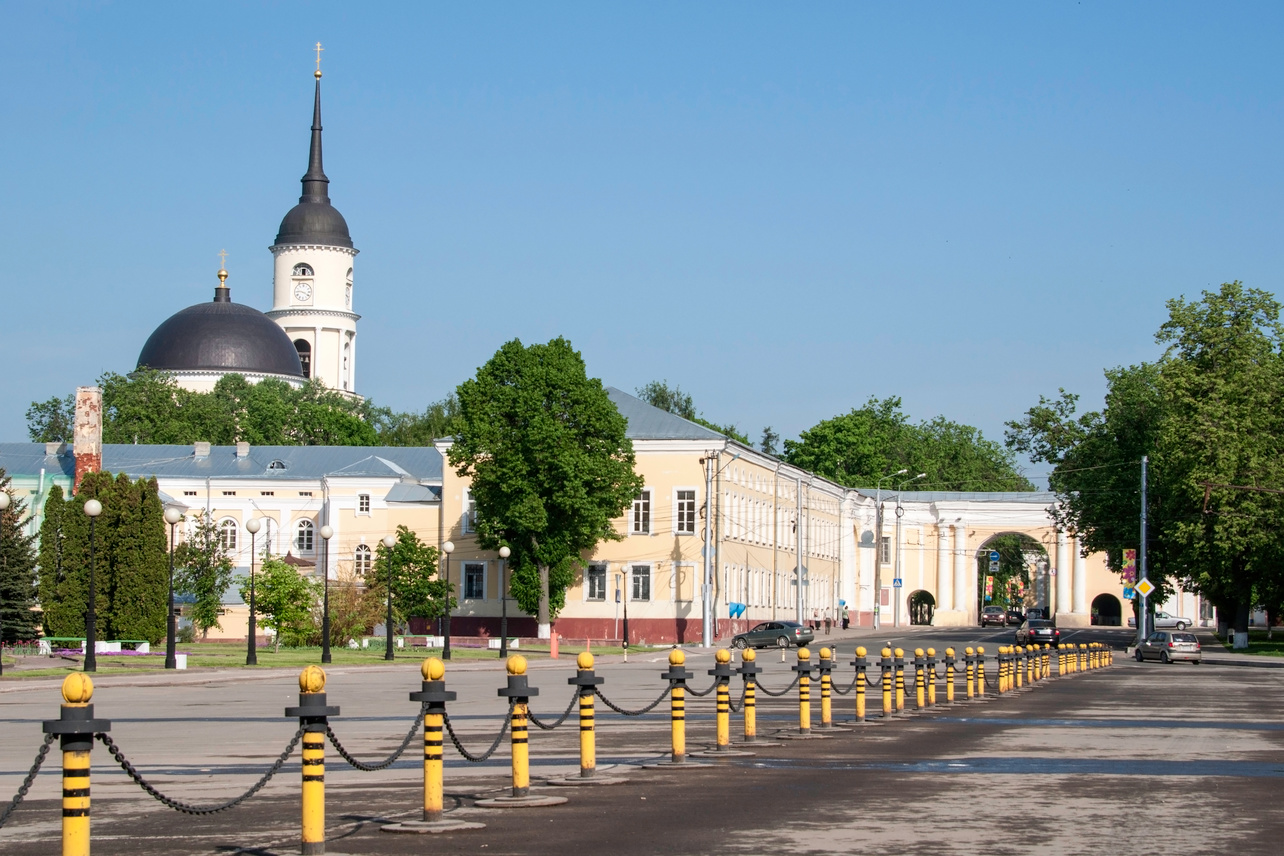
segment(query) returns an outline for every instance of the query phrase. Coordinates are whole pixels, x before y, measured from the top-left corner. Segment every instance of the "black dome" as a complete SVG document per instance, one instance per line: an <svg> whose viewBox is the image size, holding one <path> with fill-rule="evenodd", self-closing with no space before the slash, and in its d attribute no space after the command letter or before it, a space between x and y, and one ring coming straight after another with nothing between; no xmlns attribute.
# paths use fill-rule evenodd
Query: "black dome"
<svg viewBox="0 0 1284 856"><path fill-rule="evenodd" d="M353 243L344 217L329 202L302 201L291 209L282 220L276 240L276 245L300 244L353 247Z"/></svg>
<svg viewBox="0 0 1284 856"><path fill-rule="evenodd" d="M285 331L264 314L250 307L230 302L225 287L216 289L215 301L191 306L175 314L161 324L147 340L138 358L138 366L167 371L209 371L282 375L302 379L304 375L297 351Z"/></svg>

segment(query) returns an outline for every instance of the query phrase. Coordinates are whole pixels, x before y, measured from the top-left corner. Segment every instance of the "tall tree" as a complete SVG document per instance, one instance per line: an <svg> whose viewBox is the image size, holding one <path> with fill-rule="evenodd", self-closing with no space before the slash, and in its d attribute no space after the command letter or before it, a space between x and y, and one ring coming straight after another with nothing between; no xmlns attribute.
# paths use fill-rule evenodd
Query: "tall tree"
<svg viewBox="0 0 1284 856"><path fill-rule="evenodd" d="M110 639L142 639L157 643L165 635L168 561L162 507L155 479L133 481L121 473L116 479L110 522L110 551L107 555L101 585L105 589L110 605L103 619Z"/></svg>
<svg viewBox="0 0 1284 856"><path fill-rule="evenodd" d="M30 441L39 443L71 441L74 424L74 396L54 397L42 402L33 402L26 412L26 417Z"/></svg>
<svg viewBox="0 0 1284 856"><path fill-rule="evenodd" d="M479 542L483 549L511 548L512 591L524 611L537 613L541 636L548 636L551 620L565 604L565 590L573 580L572 564L591 552L602 540L619 540L614 524L644 485L634 470L634 450L626 435L626 423L597 379L588 377L582 358L563 337L545 343L525 347L518 339L507 343L470 379L457 388L462 420L448 459L460 476L471 479L470 492L477 502Z"/></svg>
<svg viewBox="0 0 1284 856"><path fill-rule="evenodd" d="M34 536L23 533L21 522L26 506L24 501L12 495L11 478L0 467L0 490L11 496L9 507L0 512L0 634L0 641L10 643L35 638L37 625L33 610L36 600L36 562Z"/></svg>
<svg viewBox="0 0 1284 856"><path fill-rule="evenodd" d="M223 596L232 581L233 564L222 542L216 522L208 513L202 513L196 520L189 537L180 544L175 552L176 572L175 590L193 597L192 623L203 635L212 629L220 626L218 618Z"/></svg>
<svg viewBox="0 0 1284 856"><path fill-rule="evenodd" d="M394 623L403 625L411 616L432 619L445 614L456 605L452 586L438 576L438 550L420 540L416 534L404 525L398 525L396 533L397 542L391 550L380 542L377 547L373 575L366 583L378 597L386 597L388 574L392 575Z"/></svg>
<svg viewBox="0 0 1284 856"><path fill-rule="evenodd" d="M377 434L379 445L394 446L430 446L437 439L455 435L459 417L459 403L456 395L452 394L442 400L432 403L421 413L397 413L388 408L372 408L371 419Z"/></svg>
<svg viewBox="0 0 1284 856"><path fill-rule="evenodd" d="M67 505L62 488L56 484L51 486L44 505L37 558L37 589L45 635L70 635L62 632L68 622L65 618L67 608L62 600L66 593L64 581L63 550L65 537L63 520Z"/></svg>

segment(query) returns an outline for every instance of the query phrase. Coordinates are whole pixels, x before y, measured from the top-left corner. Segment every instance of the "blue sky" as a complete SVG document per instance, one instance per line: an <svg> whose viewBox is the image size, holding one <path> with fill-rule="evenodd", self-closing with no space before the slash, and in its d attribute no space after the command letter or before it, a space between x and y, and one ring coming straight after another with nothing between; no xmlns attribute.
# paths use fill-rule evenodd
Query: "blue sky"
<svg viewBox="0 0 1284 856"><path fill-rule="evenodd" d="M0 374L0 439L24 440L27 404L93 381L104 370L129 371L150 331L175 310L210 298L220 249L226 248L234 300L269 308L272 240L305 170L315 41L323 41L326 172L357 244L358 389L381 405L418 410L471 375L505 339L570 338L604 382L630 391L655 378L682 385L709 419L735 423L755 438L767 423L786 437L876 396L900 395L914 419L943 414L1001 439L1002 424L1062 385L1099 404L1103 368L1153 358L1165 300L1234 279L1277 292L1281 267L1281 6L1277 4L776 4L760 3L534 4L105 3L7 4L0 125L0 224L9 247L3 282L10 371Z"/></svg>

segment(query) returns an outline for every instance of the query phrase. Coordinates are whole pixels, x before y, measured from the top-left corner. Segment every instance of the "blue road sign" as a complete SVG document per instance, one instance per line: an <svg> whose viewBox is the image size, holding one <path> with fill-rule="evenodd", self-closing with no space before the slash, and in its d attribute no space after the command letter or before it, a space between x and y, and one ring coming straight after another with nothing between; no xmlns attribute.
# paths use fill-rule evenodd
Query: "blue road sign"
<svg viewBox="0 0 1284 856"><path fill-rule="evenodd" d="M894 578L893 583L893 588L902 588L902 579L898 578Z"/></svg>

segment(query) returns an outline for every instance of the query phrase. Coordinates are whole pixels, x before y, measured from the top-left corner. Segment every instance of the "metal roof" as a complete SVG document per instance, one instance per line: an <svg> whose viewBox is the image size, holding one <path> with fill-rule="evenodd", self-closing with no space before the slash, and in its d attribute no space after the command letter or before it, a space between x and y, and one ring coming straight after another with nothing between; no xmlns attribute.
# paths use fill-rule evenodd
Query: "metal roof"
<svg viewBox="0 0 1284 856"><path fill-rule="evenodd" d="M1052 492L1041 491L1021 492L959 492L937 491L904 491L899 494L902 501L930 503L935 502L1009 502L1048 505L1058 501L1057 495ZM872 499L876 497L876 490L867 488L857 488L855 492ZM897 496L896 490L885 490L881 493L884 500Z"/></svg>
<svg viewBox="0 0 1284 856"><path fill-rule="evenodd" d="M636 397L608 385L605 390L612 401L628 423L626 434L630 440L702 440L723 441L727 439L724 435L651 405Z"/></svg>
<svg viewBox="0 0 1284 856"><path fill-rule="evenodd" d="M48 474L60 473L69 478L74 478L74 459L69 452L63 455L47 455L45 445L41 443L0 443L0 467L10 476L27 475L36 476L43 468Z"/></svg>

